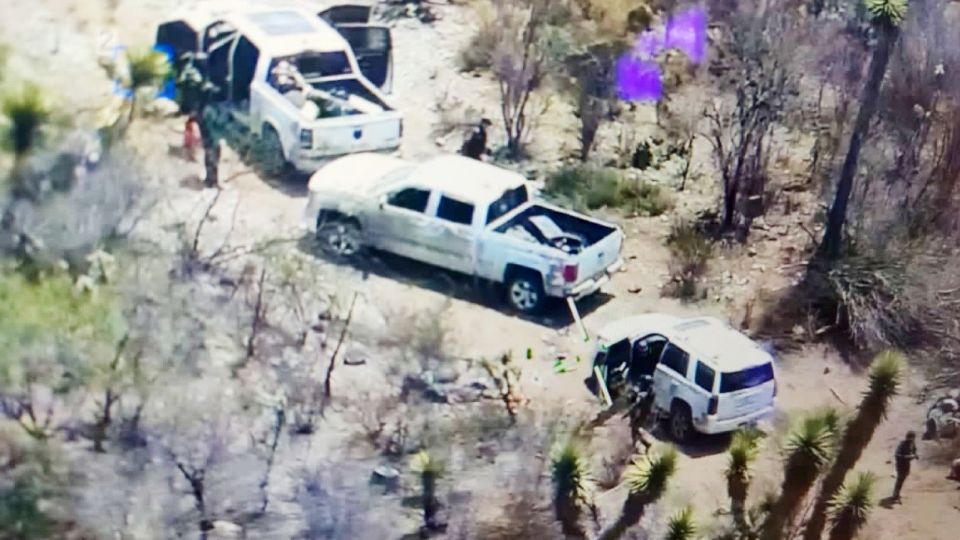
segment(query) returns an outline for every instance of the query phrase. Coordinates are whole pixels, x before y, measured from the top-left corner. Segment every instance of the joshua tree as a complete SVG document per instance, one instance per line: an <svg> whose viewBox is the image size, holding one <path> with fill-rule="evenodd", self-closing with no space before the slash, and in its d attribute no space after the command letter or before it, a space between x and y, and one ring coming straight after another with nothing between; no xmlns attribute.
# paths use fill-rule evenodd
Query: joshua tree
<svg viewBox="0 0 960 540"><path fill-rule="evenodd" d="M672 449L660 454L646 454L636 458L624 473L624 481L628 488L628 494L623 506L621 513L616 522L601 534L600 540L615 540L621 538L628 529L641 521L647 506L657 502L666 490L670 477L675 473L677 456L676 451Z"/></svg>
<svg viewBox="0 0 960 540"><path fill-rule="evenodd" d="M562 531L566 537L579 538L586 538L586 534L580 523L583 506L586 502L589 482L586 461L580 448L573 441L569 441L556 449L551 460L551 470L553 485L553 501L556 518L560 523Z"/></svg>
<svg viewBox="0 0 960 540"><path fill-rule="evenodd" d="M739 431L734 435L728 451L729 458L726 472L727 488L731 503L731 513L737 530L741 531L746 528L746 503L751 477L750 466L757 456L758 434L754 431Z"/></svg>
<svg viewBox="0 0 960 540"><path fill-rule="evenodd" d="M836 414L831 410L821 413L812 415L803 419L790 435L786 447L787 452L782 485L780 494L770 511L764 524L761 536L761 540L781 540L784 536L785 530L792 521L801 503L815 482L820 472L829 460L833 449L836 432Z"/></svg>
<svg viewBox="0 0 960 540"><path fill-rule="evenodd" d="M42 139L43 129L52 119L52 110L43 91L37 84L27 82L0 97L0 114L3 118L3 144L13 153L14 161L10 178L15 193L23 194L23 168L27 158L37 147Z"/></svg>
<svg viewBox="0 0 960 540"><path fill-rule="evenodd" d="M893 48L899 37L901 23L907 10L908 0L864 0L877 36L876 46L873 52L860 106L837 187L835 197L829 212L824 236L819 249L819 254L833 260L840 255L843 227L845 222L848 203L857 169L860 150L867 135L870 122L878 106L880 89Z"/></svg>
<svg viewBox="0 0 960 540"><path fill-rule="evenodd" d="M668 522L667 531L665 535L665 540L692 540L696 534L697 530L691 507L686 507L673 515Z"/></svg>
<svg viewBox="0 0 960 540"><path fill-rule="evenodd" d="M819 540L825 525L828 506L839 490L844 479L860 458L879 424L883 421L891 401L896 394L901 380L904 362L902 355L897 352L887 351L878 355L872 364L869 374L869 385L855 415L847 424L840 442L836 458L825 476L810 519L807 524L804 534L804 540Z"/></svg>
<svg viewBox="0 0 960 540"><path fill-rule="evenodd" d="M443 466L426 451L422 450L413 457L411 469L420 477L424 527L425 532L441 530L443 526L440 522L439 517L440 503L436 495L437 482L443 472Z"/></svg>
<svg viewBox="0 0 960 540"><path fill-rule="evenodd" d="M829 540L852 540L860 529L866 522L874 504L872 494L876 477L870 473L859 473L852 481L848 481L830 502L830 508L831 526Z"/></svg>
<svg viewBox="0 0 960 540"><path fill-rule="evenodd" d="M158 51L145 47L127 51L126 55L128 70L126 85L131 94L127 125L128 126L132 123L136 111L138 94L146 89L158 89L171 73L171 67L166 55Z"/></svg>

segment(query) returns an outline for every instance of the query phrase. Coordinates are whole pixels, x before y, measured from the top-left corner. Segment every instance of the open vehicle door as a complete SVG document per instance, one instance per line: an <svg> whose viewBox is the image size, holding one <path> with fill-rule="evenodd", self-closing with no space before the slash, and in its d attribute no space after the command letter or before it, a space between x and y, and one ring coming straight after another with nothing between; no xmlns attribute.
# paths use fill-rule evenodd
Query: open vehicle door
<svg viewBox="0 0 960 540"><path fill-rule="evenodd" d="M231 53L239 35L231 26L221 20L207 27L204 35L203 50L206 55L206 79L216 88L210 93L211 101L216 102L226 101L230 97L231 87Z"/></svg>
<svg viewBox="0 0 960 540"><path fill-rule="evenodd" d="M345 4L332 7L318 13L319 16L333 26L337 26L341 24L365 24L369 22L371 17L372 6L353 4Z"/></svg>
<svg viewBox="0 0 960 540"><path fill-rule="evenodd" d="M386 93L391 93L393 78L392 39L390 29L384 25L370 24L372 7L363 5L346 4L332 7L317 14L323 19L333 26L349 43L356 57L362 74L371 82Z"/></svg>
<svg viewBox="0 0 960 540"><path fill-rule="evenodd" d="M386 93L391 93L393 78L392 41L390 29L383 25L347 23L335 26L349 43L356 57L362 74L371 82Z"/></svg>

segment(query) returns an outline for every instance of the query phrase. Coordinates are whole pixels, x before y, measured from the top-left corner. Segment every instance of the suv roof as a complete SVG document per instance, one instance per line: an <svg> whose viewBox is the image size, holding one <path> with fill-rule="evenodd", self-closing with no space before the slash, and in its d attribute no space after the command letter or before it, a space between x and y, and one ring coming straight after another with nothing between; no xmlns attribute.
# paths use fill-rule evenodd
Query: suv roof
<svg viewBox="0 0 960 540"><path fill-rule="evenodd" d="M748 337L720 320L712 317L680 318L663 314L644 314L625 318L605 326L598 335L598 339L608 344L628 338L632 339L653 333L662 335L705 363L721 372L732 372L771 362L773 358L769 353Z"/></svg>

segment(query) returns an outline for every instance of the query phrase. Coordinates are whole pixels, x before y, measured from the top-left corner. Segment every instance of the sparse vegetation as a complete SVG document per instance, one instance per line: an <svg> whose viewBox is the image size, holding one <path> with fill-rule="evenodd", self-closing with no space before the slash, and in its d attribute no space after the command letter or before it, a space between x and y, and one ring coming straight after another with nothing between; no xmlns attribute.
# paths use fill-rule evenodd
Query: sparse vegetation
<svg viewBox="0 0 960 540"><path fill-rule="evenodd" d="M632 181L623 179L618 171L588 165L577 165L559 169L548 176L545 191L547 195L574 206L589 210L594 210L602 208L620 209L630 214L653 217L661 215L672 207L672 199L662 187L642 180Z"/></svg>
<svg viewBox="0 0 960 540"><path fill-rule="evenodd" d="M667 238L666 244L671 254L671 265L672 281L664 292L680 298L693 299L698 294L697 282L706 271L709 261L713 254L713 244L705 234L694 222L685 220L675 221Z"/></svg>

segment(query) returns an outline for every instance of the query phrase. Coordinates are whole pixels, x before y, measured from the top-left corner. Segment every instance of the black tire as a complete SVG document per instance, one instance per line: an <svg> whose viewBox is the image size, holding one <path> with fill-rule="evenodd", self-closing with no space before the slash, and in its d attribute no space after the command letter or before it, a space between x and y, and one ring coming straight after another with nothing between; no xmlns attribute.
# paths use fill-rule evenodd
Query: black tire
<svg viewBox="0 0 960 540"><path fill-rule="evenodd" d="M692 413L690 408L687 404L680 401L675 401L671 406L670 415L668 420L669 432L674 441L679 444L685 444L692 441L696 433L692 421Z"/></svg>
<svg viewBox="0 0 960 540"><path fill-rule="evenodd" d="M257 152L256 159L261 170L266 174L272 176L278 176L285 172L289 167L283 152L282 142L276 130L270 125L263 126L259 151Z"/></svg>
<svg viewBox="0 0 960 540"><path fill-rule="evenodd" d="M506 282L506 299L511 308L520 313L529 315L539 313L544 305L546 297L541 276L535 272L527 270L519 270L511 273Z"/></svg>
<svg viewBox="0 0 960 540"><path fill-rule="evenodd" d="M361 253L363 246L361 228L355 220L339 217L330 217L322 215L318 217L316 231L316 239L319 247L326 255L336 258L348 258L357 256Z"/></svg>

